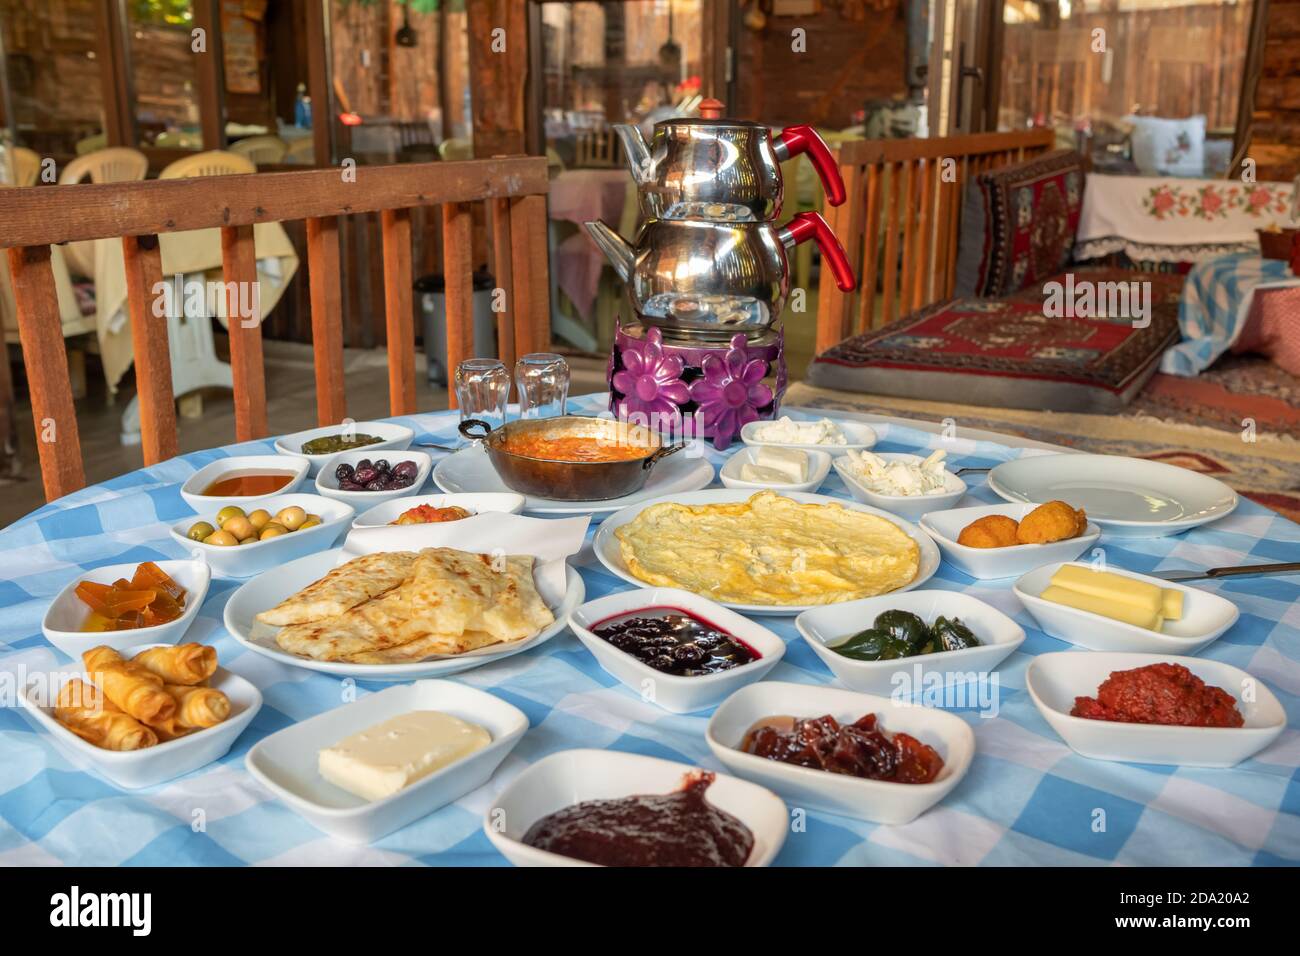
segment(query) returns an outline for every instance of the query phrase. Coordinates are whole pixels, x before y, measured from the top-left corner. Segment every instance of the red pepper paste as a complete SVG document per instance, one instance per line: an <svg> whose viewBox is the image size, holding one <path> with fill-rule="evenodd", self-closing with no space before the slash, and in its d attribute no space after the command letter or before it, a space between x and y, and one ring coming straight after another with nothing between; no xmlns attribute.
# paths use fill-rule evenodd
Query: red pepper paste
<svg viewBox="0 0 1300 956"><path fill-rule="evenodd" d="M1096 697L1077 697L1070 715L1082 718L1122 722L1203 727L1242 727L1244 721L1234 698L1219 687L1209 686L1180 664L1159 663L1130 670L1112 672L1099 688Z"/></svg>

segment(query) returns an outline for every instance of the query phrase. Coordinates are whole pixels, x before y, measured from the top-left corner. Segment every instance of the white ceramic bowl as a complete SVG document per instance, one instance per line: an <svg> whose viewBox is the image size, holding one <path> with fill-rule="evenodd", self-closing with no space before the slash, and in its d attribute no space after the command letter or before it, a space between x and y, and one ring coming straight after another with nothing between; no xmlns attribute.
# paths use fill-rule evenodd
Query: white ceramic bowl
<svg viewBox="0 0 1300 956"><path fill-rule="evenodd" d="M973 731L960 717L938 709L897 703L887 698L816 685L766 681L740 690L721 705L708 723L706 739L715 756L733 773L771 789L794 807L804 807L885 824L908 823L941 801L967 773L976 748ZM747 731L761 719L782 714L806 719L828 714L844 725L855 721L869 713L877 715L879 727L891 735L901 731L936 749L945 762L936 780L925 784L910 784L859 778L771 760L738 750Z"/></svg>
<svg viewBox="0 0 1300 956"><path fill-rule="evenodd" d="M189 628L197 614L207 593L211 576L210 569L204 560L165 560L156 562L159 568L186 590L182 616L171 622L151 627L120 631L84 632L80 630L91 609L75 594L75 589L82 580L109 585L121 578L131 579L140 562L96 568L75 578L55 598L47 610L42 623L42 630L47 640L60 651L78 662L84 650L103 645L118 651L143 644L176 644Z"/></svg>
<svg viewBox="0 0 1300 956"><path fill-rule="evenodd" d="M312 455L301 453L303 443L317 438L343 434L345 430L352 434L363 434L381 438L380 442L351 450L365 452L371 457L385 450L406 450L414 438L414 430L401 424L378 421L359 422L319 427L283 436L275 441L275 448L280 455L305 461L309 464L309 475L313 477L318 474L324 464L339 453Z"/></svg>
<svg viewBox="0 0 1300 956"><path fill-rule="evenodd" d="M318 514L323 521L320 525L248 544L233 546L210 545L188 539L186 532L196 521L203 520L213 524L217 509L174 524L170 530L172 538L192 555L200 555L219 575L238 578L251 577L300 557L331 548L340 535L346 531L356 512L351 505L312 494L288 494L275 496L259 502L257 506L270 512L274 516L280 509L297 505L310 514Z"/></svg>
<svg viewBox="0 0 1300 956"><path fill-rule="evenodd" d="M753 463L757 447L746 447L740 449L727 460L719 471L719 477L723 485L728 488L759 490L766 489L783 492L814 492L823 483L829 472L831 465L831 455L824 451L815 449L805 450L809 458L808 466L809 480L802 482L755 482L743 480L740 476L744 465Z"/></svg>
<svg viewBox="0 0 1300 956"><path fill-rule="evenodd" d="M502 854L515 866L588 866L592 864L528 846L521 841L533 824L552 813L582 801L668 793L680 789L687 774L696 769L687 764L619 751L578 749L555 752L522 771L495 799L484 814L483 831ZM753 833L754 845L745 866L769 866L783 845L790 821L784 803L774 794L758 785L719 773L707 791L708 802L739 819Z"/></svg>
<svg viewBox="0 0 1300 956"><path fill-rule="evenodd" d="M785 642L770 630L715 602L684 590L669 588L650 588L619 592L587 603L574 610L568 621L571 629L604 670L643 698L673 713L688 713L712 708L742 685L762 679L779 661L785 652ZM757 661L712 674L692 676L666 674L653 668L596 635L592 629L604 620L637 611L667 607L686 612L737 638L760 654Z"/></svg>
<svg viewBox="0 0 1300 956"><path fill-rule="evenodd" d="M850 473L844 463L849 459L842 457L834 460L834 468L855 500L889 512L915 522L925 513L952 508L967 492L967 484L946 468L944 474L945 487L943 491L925 495L906 496L880 494L869 489ZM885 453L878 456L888 461L902 460L918 463L924 461L924 456L900 453Z"/></svg>
<svg viewBox="0 0 1300 956"><path fill-rule="evenodd" d="M370 843L456 800L487 782L528 728L528 718L518 708L482 690L446 680L421 680L390 687L292 725L261 740L247 753L244 764L251 775L289 807L321 831L350 843ZM484 727L492 737L489 745L385 798L370 802L328 782L318 773L318 752L345 738L394 717L417 710L438 710Z"/></svg>
<svg viewBox="0 0 1300 956"><path fill-rule="evenodd" d="M359 513L352 523L353 528L387 527L405 512L420 505L429 505L436 508L458 506L474 514L489 512L516 514L522 513L526 498L518 493L489 493L441 494L415 496L383 502Z"/></svg>
<svg viewBox="0 0 1300 956"><path fill-rule="evenodd" d="M1029 571L1014 583L1013 590L1044 632L1067 642L1098 651L1119 651L1176 654L1195 654L1228 630L1240 616L1234 603L1216 594L1186 585L1112 567L1106 570L1184 593L1183 617L1177 621L1166 621L1160 633L1094 613L1047 601L1040 597L1057 570L1066 563L1091 569L1087 562L1058 562Z"/></svg>
<svg viewBox="0 0 1300 956"><path fill-rule="evenodd" d="M1039 711L1052 728L1074 751L1089 758L1125 762L1219 768L1232 767L1270 745L1286 728L1286 714L1277 698L1264 684L1238 668L1213 660L1177 656L1092 651L1046 653L1033 658L1026 672L1026 688ZM1069 715L1077 696L1095 697L1099 686L1112 672L1130 670L1156 663L1181 664L1210 686L1217 686L1234 697L1245 722L1241 728L1211 728L1129 723L1087 719Z"/></svg>
<svg viewBox="0 0 1300 956"><path fill-rule="evenodd" d="M275 455L233 456L210 463L192 475L182 485L180 491L182 498L198 514L215 514L227 505L235 505L250 511L261 506L261 502L296 491L308 476L308 468L303 460L296 461ZM221 476L231 473L248 471L269 472L291 472L295 475L284 488L270 494L251 496L205 496L200 493Z"/></svg>
<svg viewBox="0 0 1300 956"><path fill-rule="evenodd" d="M56 747L78 767L95 772L119 788L134 790L152 786L191 772L218 759L227 752L261 707L263 697L252 683L220 667L209 681L210 686L223 692L231 700L231 713L227 720L217 725L168 742L134 751L108 751L90 744L60 724L53 715L54 703L63 684L75 677L86 677L79 664L74 668L30 675L19 696L24 713L36 729L45 732ZM141 644L121 652L127 657L151 647L165 645Z"/></svg>
<svg viewBox="0 0 1300 956"><path fill-rule="evenodd" d="M432 458L428 453L406 449L391 455L361 451L343 452L332 457L319 471L315 480L316 492L325 497L346 502L359 510L368 510L373 505L407 497L417 494L423 489L432 468ZM384 491L346 491L339 488L339 483L334 472L337 465L344 463L354 466L363 459L373 459L385 458L393 465L406 460L416 463L418 470L414 481L408 487Z"/></svg>
<svg viewBox="0 0 1300 956"><path fill-rule="evenodd" d="M838 457L850 450L863 450L871 448L877 443L878 435L872 427L864 423L838 419L832 419L845 436L846 443L842 445L814 444L810 443L792 443L758 440L754 433L771 422L763 421L750 422L741 428L741 438L744 444L749 446L766 445L798 449L807 451L814 450L826 452L833 457ZM802 418L798 421L817 421L821 418Z"/></svg>
<svg viewBox="0 0 1300 956"><path fill-rule="evenodd" d="M926 674L940 674L945 683L978 680L990 672L1023 643L1026 633L1010 617L985 602L961 592L942 590L915 590L815 608L799 615L794 622L802 638L843 685L857 691L883 695L899 694L906 697L925 687ZM982 643L977 647L885 661L858 661L839 654L832 648L853 635L872 626L878 614L891 609L910 611L932 626L938 616L956 617L966 624Z"/></svg>
<svg viewBox="0 0 1300 956"><path fill-rule="evenodd" d="M1005 504L970 507L928 512L921 517L919 523L936 542L949 562L970 576L979 579L992 579L1017 576L1047 563L1073 560L1093 546L1100 537L1100 529L1094 522L1088 522L1085 533L1074 538L1043 544L1028 544L997 548L976 548L958 544L957 539L965 527L980 518L990 515L1003 515L1018 521L1039 506L1032 504Z"/></svg>

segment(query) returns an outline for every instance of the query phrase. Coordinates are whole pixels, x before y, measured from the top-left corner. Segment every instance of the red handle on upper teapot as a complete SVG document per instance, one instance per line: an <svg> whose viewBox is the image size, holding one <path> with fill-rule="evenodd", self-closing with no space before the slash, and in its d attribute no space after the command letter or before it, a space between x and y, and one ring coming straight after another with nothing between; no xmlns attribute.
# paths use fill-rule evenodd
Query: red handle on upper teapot
<svg viewBox="0 0 1300 956"><path fill-rule="evenodd" d="M840 206L846 200L846 190L835 158L825 141L811 126L798 125L785 128L772 142L779 161L806 153L818 174L828 203L833 206Z"/></svg>
<svg viewBox="0 0 1300 956"><path fill-rule="evenodd" d="M822 254L824 265L829 265L839 289L844 292L852 292L856 286L856 280L844 249L824 218L817 212L803 212L795 215L780 231L779 235L783 243L788 246L795 245L811 238L816 240Z"/></svg>

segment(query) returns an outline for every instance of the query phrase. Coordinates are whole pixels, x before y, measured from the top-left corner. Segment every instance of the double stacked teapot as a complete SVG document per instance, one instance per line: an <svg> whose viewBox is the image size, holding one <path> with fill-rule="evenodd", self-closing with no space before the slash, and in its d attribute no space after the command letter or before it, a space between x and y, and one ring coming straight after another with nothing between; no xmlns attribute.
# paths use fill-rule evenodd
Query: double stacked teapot
<svg viewBox="0 0 1300 956"><path fill-rule="evenodd" d="M634 242L629 243L602 221L584 223L589 233L626 284L630 304L643 324L659 327L667 338L727 340L739 331L754 336L769 328L780 315L790 292L788 248L809 239L816 241L841 290L852 291L855 281L845 253L824 219L815 212L798 213L782 226L776 223L784 199L780 161L806 152L820 175L828 203L839 206L845 199L844 186L830 149L810 126L788 127L776 136L761 124L720 118L722 103L707 99L700 104L701 118L677 118L657 123L649 146L635 126L615 126L637 185L641 221Z"/></svg>

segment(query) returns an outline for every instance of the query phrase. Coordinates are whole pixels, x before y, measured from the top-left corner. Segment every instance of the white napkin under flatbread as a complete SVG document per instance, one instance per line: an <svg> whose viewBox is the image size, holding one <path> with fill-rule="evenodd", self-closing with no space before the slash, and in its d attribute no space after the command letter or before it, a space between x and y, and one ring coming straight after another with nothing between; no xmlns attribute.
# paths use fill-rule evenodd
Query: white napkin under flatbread
<svg viewBox="0 0 1300 956"><path fill-rule="evenodd" d="M497 512L486 512L455 521L350 530L344 543L340 563L364 554L388 551L418 551L424 548L445 547L477 554L529 555L535 557L534 579L539 593L548 606L553 608L561 602L566 591L565 560L582 548L591 517L587 515L561 519L543 519Z"/></svg>

